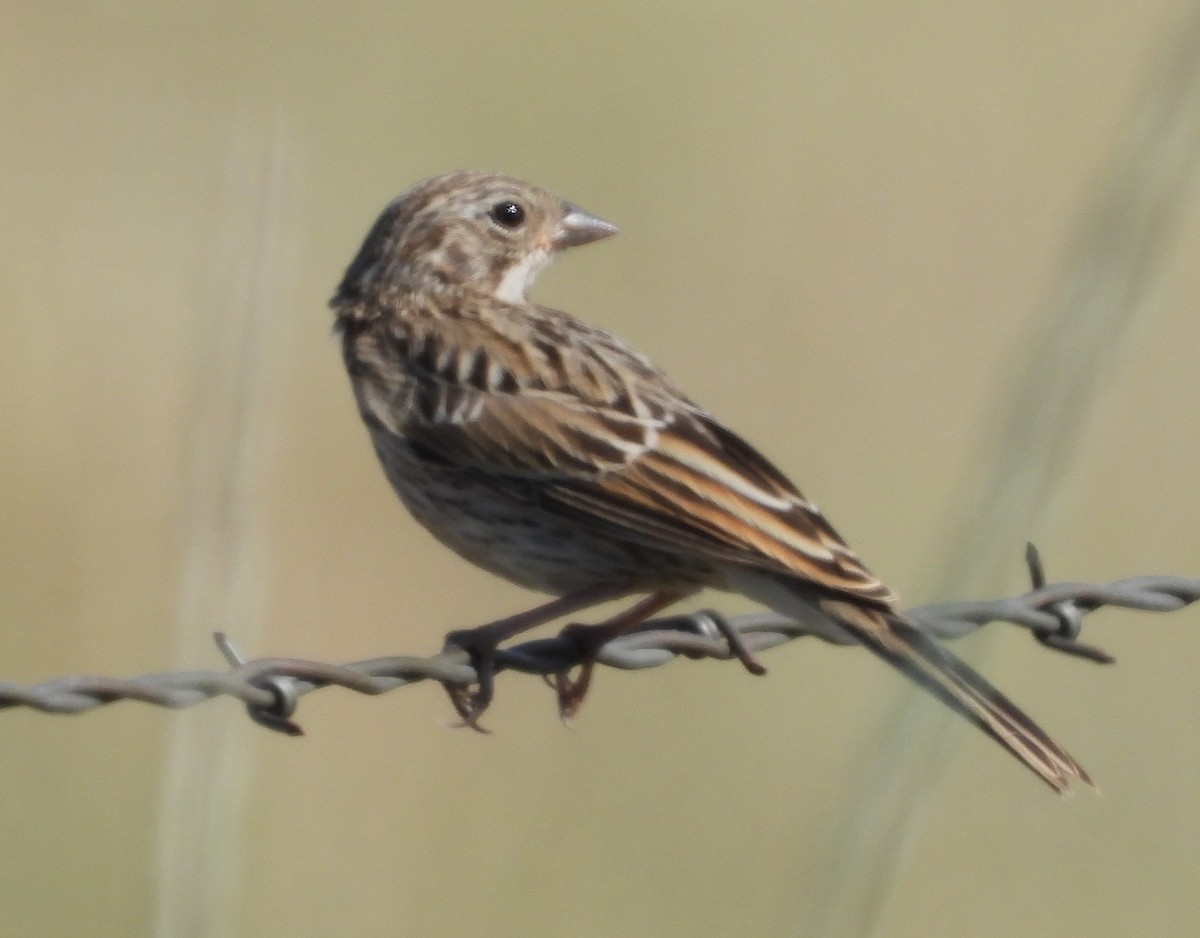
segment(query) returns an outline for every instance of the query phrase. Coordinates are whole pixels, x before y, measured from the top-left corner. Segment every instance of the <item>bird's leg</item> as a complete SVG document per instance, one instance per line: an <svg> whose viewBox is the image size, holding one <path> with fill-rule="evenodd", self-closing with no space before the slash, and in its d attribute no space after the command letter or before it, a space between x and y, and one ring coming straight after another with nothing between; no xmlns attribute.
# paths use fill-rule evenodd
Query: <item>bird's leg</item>
<svg viewBox="0 0 1200 938"><path fill-rule="evenodd" d="M560 716L564 721L570 719L579 709L588 691L595 663L603 647L611 640L630 631L663 609L683 599L688 593L673 591L658 591L646 597L627 610L601 623L592 625L572 624L564 628L561 635L577 643L582 650L578 677L573 680L567 670L554 675L554 686L557 693Z"/></svg>
<svg viewBox="0 0 1200 938"><path fill-rule="evenodd" d="M461 649L466 652L476 673L476 684L474 690L462 685L443 685L455 709L466 725L481 732L486 732L477 721L491 703L494 692L495 656L501 643L523 632L557 618L628 593L628 587L620 584L600 584L575 591L524 612L477 627L450 632L445 637L443 650Z"/></svg>

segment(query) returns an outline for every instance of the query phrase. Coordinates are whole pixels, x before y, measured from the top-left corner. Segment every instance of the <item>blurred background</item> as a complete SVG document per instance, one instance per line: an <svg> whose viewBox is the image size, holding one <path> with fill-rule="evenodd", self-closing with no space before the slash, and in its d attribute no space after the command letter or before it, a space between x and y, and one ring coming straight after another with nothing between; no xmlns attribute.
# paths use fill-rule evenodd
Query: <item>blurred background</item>
<svg viewBox="0 0 1200 938"><path fill-rule="evenodd" d="M0 56L0 680L221 667L209 634L225 628L245 652L336 660L437 650L443 632L511 613L534 600L453 558L406 517L380 474L349 396L325 302L378 210L416 178L453 168L497 168L535 181L622 225L622 237L560 260L534 293L628 338L800 481L875 570L913 603L1024 591L1023 543L1037 540L1052 579L1104 580L1140 573L1200 574L1197 496L1200 230L1193 182L1200 144L1200 14L1187 2L919 3L310 4L9 0ZM966 733L866 653L799 642L770 654L762 681L729 664L683 662L641 674L602 672L575 727L564 730L538 680L502 677L487 736L449 729L450 707L435 685L370 699L330 690L304 700L299 741L261 731L228 699L177 713L126 703L70 719L13 710L0 714L0 907L6 935L329 936L352 934L1065 936L1194 933L1200 925L1200 740L1199 609L1166 616L1105 611L1084 632L1119 658L1108 669L1051 653L1003 626L958 647L1080 758L1105 791L1059 800L979 733ZM731 597L704 597L732 613L747 607Z"/></svg>

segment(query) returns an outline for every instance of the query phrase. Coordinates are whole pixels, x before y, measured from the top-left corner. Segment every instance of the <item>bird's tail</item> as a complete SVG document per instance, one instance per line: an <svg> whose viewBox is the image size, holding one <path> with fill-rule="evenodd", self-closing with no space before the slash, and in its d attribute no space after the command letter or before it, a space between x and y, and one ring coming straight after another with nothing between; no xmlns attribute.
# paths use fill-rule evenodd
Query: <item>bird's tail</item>
<svg viewBox="0 0 1200 938"><path fill-rule="evenodd" d="M1014 704L982 677L907 620L897 614L844 600L820 600L820 607L860 642L980 728L1007 749L1056 791L1065 793L1073 777L1095 788L1086 771Z"/></svg>

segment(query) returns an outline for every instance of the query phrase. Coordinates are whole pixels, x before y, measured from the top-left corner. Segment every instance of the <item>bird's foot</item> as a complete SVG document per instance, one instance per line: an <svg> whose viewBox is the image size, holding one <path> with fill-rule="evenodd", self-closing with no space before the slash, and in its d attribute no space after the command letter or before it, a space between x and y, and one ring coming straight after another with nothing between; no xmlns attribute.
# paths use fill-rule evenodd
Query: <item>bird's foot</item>
<svg viewBox="0 0 1200 938"><path fill-rule="evenodd" d="M462 721L462 725L481 733L491 732L479 723L480 717L486 712L494 697L494 681L496 670L496 658L499 642L494 633L488 626L454 631L445 636L443 652L457 649L465 652L476 675L475 684L469 685L443 683L443 687Z"/></svg>
<svg viewBox="0 0 1200 938"><path fill-rule="evenodd" d="M622 595L628 589L618 584L597 584L562 596L527 611L474 628L454 631L446 634L443 651L460 650L466 652L476 675L475 685L443 684L445 689L463 724L479 732L489 732L479 724L479 719L492 703L498 650L502 643L536 626L595 604Z"/></svg>
<svg viewBox="0 0 1200 938"><path fill-rule="evenodd" d="M596 663L603 647L611 640L624 632L626 628L614 629L611 623L607 622L596 625L570 624L561 629L559 637L575 644L578 648L578 663L575 667L555 673L549 683L555 689L560 719L568 723L578 712L589 690Z"/></svg>
<svg viewBox="0 0 1200 938"><path fill-rule="evenodd" d="M555 673L552 684L557 695L560 718L566 723L577 713L589 689L595 665L604 646L610 641L628 632L659 611L680 599L682 594L669 591L658 591L644 598L630 608L601 623L593 625L570 624L561 631L560 636L576 644L579 649L578 674L572 679L571 668Z"/></svg>

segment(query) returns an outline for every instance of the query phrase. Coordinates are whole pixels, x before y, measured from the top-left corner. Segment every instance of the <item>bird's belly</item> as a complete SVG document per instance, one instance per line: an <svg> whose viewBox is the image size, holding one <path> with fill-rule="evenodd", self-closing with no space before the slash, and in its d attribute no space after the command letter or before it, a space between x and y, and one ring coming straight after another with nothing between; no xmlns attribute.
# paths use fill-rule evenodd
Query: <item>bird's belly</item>
<svg viewBox="0 0 1200 938"><path fill-rule="evenodd" d="M444 544L477 566L527 588L560 595L598 584L628 583L634 592L671 588L692 589L709 581L712 573L707 563L668 555L636 543L616 539L596 527L538 506L535 497L520 499L503 493L481 482L473 472L432 467L399 450L394 437L379 454L391 484L414 518Z"/></svg>

